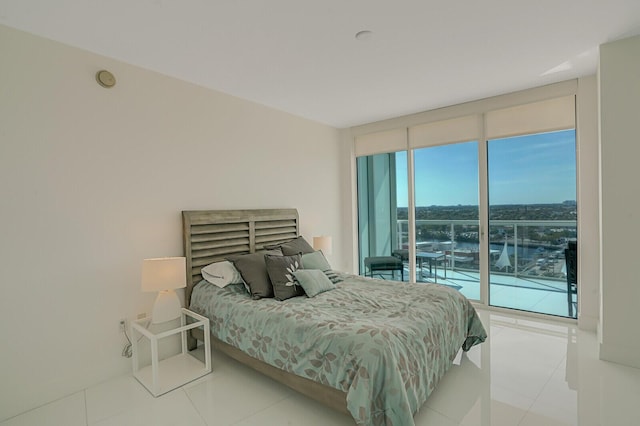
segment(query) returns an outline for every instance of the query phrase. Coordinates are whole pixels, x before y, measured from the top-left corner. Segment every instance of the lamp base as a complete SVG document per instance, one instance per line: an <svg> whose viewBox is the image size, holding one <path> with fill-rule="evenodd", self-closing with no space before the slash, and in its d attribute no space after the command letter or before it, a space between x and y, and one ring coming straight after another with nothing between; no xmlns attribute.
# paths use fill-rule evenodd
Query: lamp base
<svg viewBox="0 0 640 426"><path fill-rule="evenodd" d="M151 323L154 324L170 321L179 318L181 314L181 305L177 294L172 290L164 290L160 291L155 301L151 315Z"/></svg>

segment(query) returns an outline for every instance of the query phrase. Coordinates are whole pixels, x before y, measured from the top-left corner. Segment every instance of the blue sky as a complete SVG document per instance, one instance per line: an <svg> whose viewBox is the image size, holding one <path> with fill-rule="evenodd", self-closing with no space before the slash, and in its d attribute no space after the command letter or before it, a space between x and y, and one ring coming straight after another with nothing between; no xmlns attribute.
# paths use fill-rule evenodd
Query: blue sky
<svg viewBox="0 0 640 426"><path fill-rule="evenodd" d="M554 132L493 140L488 142L489 184L490 205L516 204L558 203L576 198L575 130ZM476 142L468 142L415 150L416 198L416 206L442 205L478 205L478 146ZM407 207L407 185L406 152L401 152L396 155L398 207Z"/></svg>

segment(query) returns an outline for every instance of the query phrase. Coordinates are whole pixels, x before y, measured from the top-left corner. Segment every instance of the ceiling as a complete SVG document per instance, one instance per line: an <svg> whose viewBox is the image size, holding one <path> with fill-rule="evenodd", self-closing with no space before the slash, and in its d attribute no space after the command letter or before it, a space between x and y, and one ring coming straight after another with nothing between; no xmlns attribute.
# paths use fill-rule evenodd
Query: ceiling
<svg viewBox="0 0 640 426"><path fill-rule="evenodd" d="M341 128L455 104L595 73L599 44L640 33L640 0L359 0L0 0L0 23L12 27L307 118ZM370 30L371 36L362 40L355 39L356 32Z"/></svg>

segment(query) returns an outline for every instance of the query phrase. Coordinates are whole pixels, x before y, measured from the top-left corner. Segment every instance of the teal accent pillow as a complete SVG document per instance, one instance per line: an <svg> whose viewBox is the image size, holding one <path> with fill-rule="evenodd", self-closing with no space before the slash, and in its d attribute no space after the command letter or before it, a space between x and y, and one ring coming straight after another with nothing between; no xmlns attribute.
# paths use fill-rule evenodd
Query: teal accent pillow
<svg viewBox="0 0 640 426"><path fill-rule="evenodd" d="M331 290L335 288L335 286L321 270L313 269L302 269L293 272L293 275L304 290L308 297L313 297L323 292Z"/></svg>
<svg viewBox="0 0 640 426"><path fill-rule="evenodd" d="M302 254L302 261L303 269L315 269L325 271L332 269L330 265L321 251L313 251L315 252Z"/></svg>

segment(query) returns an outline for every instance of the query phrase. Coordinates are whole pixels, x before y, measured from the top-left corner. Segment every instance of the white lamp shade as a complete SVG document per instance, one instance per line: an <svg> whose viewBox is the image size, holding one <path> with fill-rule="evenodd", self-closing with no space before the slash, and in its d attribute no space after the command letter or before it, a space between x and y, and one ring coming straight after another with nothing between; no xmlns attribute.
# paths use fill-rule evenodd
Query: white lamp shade
<svg viewBox="0 0 640 426"><path fill-rule="evenodd" d="M169 257L165 258L145 259L142 266L142 281L141 285L142 291L152 292L186 287L186 258L182 257Z"/></svg>
<svg viewBox="0 0 640 426"><path fill-rule="evenodd" d="M313 237L313 248L316 250L322 250L323 254L328 255L332 254L332 236L319 236L317 237Z"/></svg>

